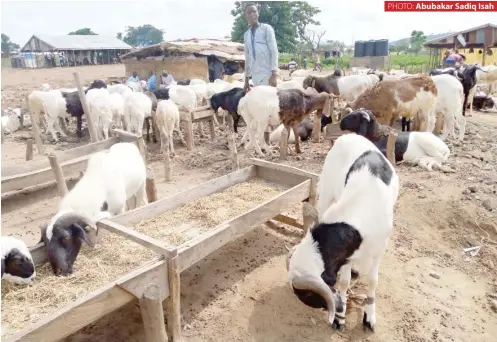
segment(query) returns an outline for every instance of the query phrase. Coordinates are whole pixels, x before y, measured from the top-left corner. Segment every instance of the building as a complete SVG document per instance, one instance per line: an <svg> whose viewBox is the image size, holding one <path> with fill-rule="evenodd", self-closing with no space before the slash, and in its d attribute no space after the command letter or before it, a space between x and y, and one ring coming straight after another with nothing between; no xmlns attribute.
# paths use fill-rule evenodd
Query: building
<svg viewBox="0 0 497 342"><path fill-rule="evenodd" d="M209 81L208 64L209 66L208 57L214 56L224 64L227 76L240 71L244 69L245 56L244 58L244 45L240 43L222 40L206 39L191 39L187 40L180 40L161 43L130 52L120 57L125 65L126 78L136 71L141 79L146 79L151 71L155 72L157 76L164 70L171 74L175 80L180 80L190 78L197 78ZM157 78L159 83L160 77Z"/></svg>
<svg viewBox="0 0 497 342"><path fill-rule="evenodd" d="M446 50L458 50L458 52L465 55L466 59L465 63L472 64L478 62L482 65L497 65L497 25L491 23L458 32L451 33L426 42L424 46L430 49L430 67L434 68L442 65Z"/></svg>
<svg viewBox="0 0 497 342"><path fill-rule="evenodd" d="M13 57L12 66L17 67L36 68L47 67L85 65L108 64L112 64L120 60L120 57L132 50L132 47L124 42L114 37L107 37L99 35L59 35L55 36L47 35L33 35L22 48L19 55Z"/></svg>

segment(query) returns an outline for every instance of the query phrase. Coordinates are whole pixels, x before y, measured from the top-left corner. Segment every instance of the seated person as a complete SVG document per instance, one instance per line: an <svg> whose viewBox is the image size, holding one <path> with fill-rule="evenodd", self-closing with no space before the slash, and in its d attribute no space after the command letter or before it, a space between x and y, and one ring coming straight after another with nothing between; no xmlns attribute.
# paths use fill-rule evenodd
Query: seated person
<svg viewBox="0 0 497 342"><path fill-rule="evenodd" d="M127 82L139 82L139 77L137 76L137 72L135 71L133 71L132 75L128 78Z"/></svg>

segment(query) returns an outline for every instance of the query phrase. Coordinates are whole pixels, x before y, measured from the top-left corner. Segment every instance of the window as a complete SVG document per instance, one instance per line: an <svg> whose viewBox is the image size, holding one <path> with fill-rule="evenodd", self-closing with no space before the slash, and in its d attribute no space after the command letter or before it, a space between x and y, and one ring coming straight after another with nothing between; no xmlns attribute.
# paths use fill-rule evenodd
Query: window
<svg viewBox="0 0 497 342"><path fill-rule="evenodd" d="M484 44L484 41L485 33L484 29L480 29L476 31L476 44Z"/></svg>

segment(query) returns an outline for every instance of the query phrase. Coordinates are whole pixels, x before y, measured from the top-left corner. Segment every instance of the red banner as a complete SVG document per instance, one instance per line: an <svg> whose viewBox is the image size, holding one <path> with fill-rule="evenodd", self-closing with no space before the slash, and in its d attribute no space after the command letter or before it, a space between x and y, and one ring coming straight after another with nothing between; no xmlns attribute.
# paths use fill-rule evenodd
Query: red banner
<svg viewBox="0 0 497 342"><path fill-rule="evenodd" d="M384 1L384 8L385 12L497 12L497 1Z"/></svg>

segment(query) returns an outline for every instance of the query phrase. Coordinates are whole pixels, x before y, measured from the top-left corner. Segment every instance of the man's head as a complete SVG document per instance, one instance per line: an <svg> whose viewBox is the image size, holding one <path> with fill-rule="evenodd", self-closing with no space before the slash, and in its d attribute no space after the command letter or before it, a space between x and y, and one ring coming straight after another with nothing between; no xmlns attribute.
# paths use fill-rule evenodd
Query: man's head
<svg viewBox="0 0 497 342"><path fill-rule="evenodd" d="M132 76L136 78L137 76L137 72L135 71L133 71Z"/></svg>
<svg viewBox="0 0 497 342"><path fill-rule="evenodd" d="M152 71L149 72L149 77L153 76L154 74L154 72Z"/></svg>
<svg viewBox="0 0 497 342"><path fill-rule="evenodd" d="M251 27L257 24L258 22L258 16L259 16L257 8L255 4L251 3L249 4L247 4L244 9L244 14L246 19L248 23Z"/></svg>

